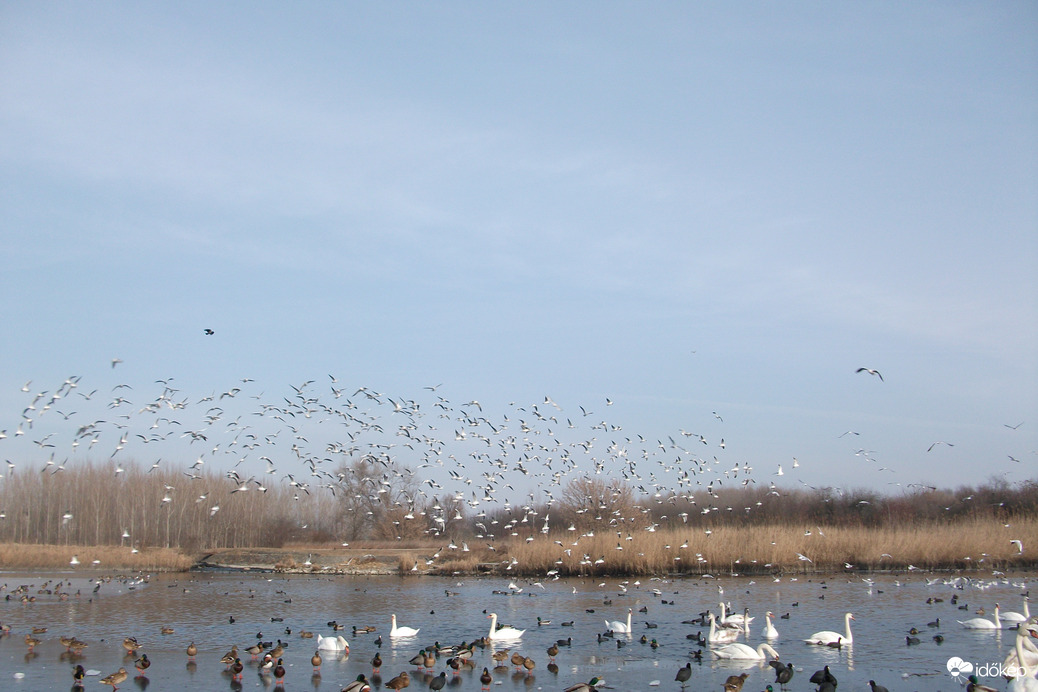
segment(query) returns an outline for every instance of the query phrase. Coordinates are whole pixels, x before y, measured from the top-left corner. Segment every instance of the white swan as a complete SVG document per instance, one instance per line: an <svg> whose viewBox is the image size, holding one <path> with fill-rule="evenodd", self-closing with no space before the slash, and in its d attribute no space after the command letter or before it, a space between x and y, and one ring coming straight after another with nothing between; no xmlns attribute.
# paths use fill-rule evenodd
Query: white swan
<svg viewBox="0 0 1038 692"><path fill-rule="evenodd" d="M1034 616L1025 624L1021 624L1018 630L1018 636L1021 640L1019 650L1015 645L1003 662L1003 668L1007 670L1018 667L1022 660L1025 667L1038 669L1038 645L1035 640L1038 640L1038 616Z"/></svg>
<svg viewBox="0 0 1038 692"><path fill-rule="evenodd" d="M390 633L390 637L409 637L417 635L420 628L418 629L407 627L398 627L396 615L394 613L391 618L392 622L392 627Z"/></svg>
<svg viewBox="0 0 1038 692"><path fill-rule="evenodd" d="M619 633L630 634L632 631L632 609L629 607L627 615L626 623L619 621L611 621L605 620L605 622L607 629L615 633Z"/></svg>
<svg viewBox="0 0 1038 692"><path fill-rule="evenodd" d="M1014 650L1017 660L1015 664L1019 675L1012 680L1007 688L1007 692L1038 692L1038 663L1034 655L1038 653L1033 642L1028 641L1030 637L1038 637L1038 618L1029 620L1026 626L1022 624L1018 630ZM1035 620L1034 624L1030 620Z"/></svg>
<svg viewBox="0 0 1038 692"><path fill-rule="evenodd" d="M731 643L711 650L711 654L720 659L755 660L766 660L769 655L777 661L780 657L779 653L767 643L762 643L755 649L743 643Z"/></svg>
<svg viewBox="0 0 1038 692"><path fill-rule="evenodd" d="M490 613L487 617L491 619L491 623L488 638L492 640L502 640L517 639L522 637L525 631L514 628L510 626L505 626L499 629L497 627L498 617L496 613Z"/></svg>
<svg viewBox="0 0 1038 692"><path fill-rule="evenodd" d="M981 617L974 618L964 621L958 621L962 626L968 629L1001 629L999 605L995 604L994 614L991 620Z"/></svg>
<svg viewBox="0 0 1038 692"><path fill-rule="evenodd" d="M349 645L346 639L341 635L325 637L318 635L317 650L340 651L349 652Z"/></svg>
<svg viewBox="0 0 1038 692"><path fill-rule="evenodd" d="M845 613L845 633L841 634L833 631L824 631L816 632L804 641L811 644L826 645L840 643L846 645L852 644L853 640L850 625L850 621L856 618L850 613Z"/></svg>
<svg viewBox="0 0 1038 692"><path fill-rule="evenodd" d="M748 615L748 608L744 610L743 614L734 613L730 615L726 615L726 606L723 602L719 604L721 611L720 621L722 625L728 625L730 624L742 626L747 625L755 619Z"/></svg>
<svg viewBox="0 0 1038 692"><path fill-rule="evenodd" d="M766 624L762 632L763 637L766 639L776 639L779 635L777 630L773 625L771 619L773 616L772 612L768 611L765 616Z"/></svg>
<svg viewBox="0 0 1038 692"><path fill-rule="evenodd" d="M1010 623L1020 623L1027 622L1031 617L1029 609L1029 598L1025 595L1023 598L1023 613L1019 613L1014 611L1008 611L1000 613L1000 619L1005 622Z"/></svg>
<svg viewBox="0 0 1038 692"><path fill-rule="evenodd" d="M709 615L710 628L708 636L708 642L712 644L724 644L734 642L738 637L742 630L738 628L731 628L723 627L719 629L716 626L716 619L712 612Z"/></svg>

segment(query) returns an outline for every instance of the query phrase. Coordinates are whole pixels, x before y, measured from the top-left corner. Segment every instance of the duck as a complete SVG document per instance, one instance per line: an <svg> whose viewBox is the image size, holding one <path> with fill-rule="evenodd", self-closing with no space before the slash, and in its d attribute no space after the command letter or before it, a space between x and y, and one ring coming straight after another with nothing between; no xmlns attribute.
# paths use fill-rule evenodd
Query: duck
<svg viewBox="0 0 1038 692"><path fill-rule="evenodd" d="M371 692L371 688L364 674L359 674L356 679L347 684L340 692Z"/></svg>
<svg viewBox="0 0 1038 692"><path fill-rule="evenodd" d="M576 684L565 689L564 692L596 692L599 685L603 684L604 681L598 677L593 677L590 681Z"/></svg>
<svg viewBox="0 0 1038 692"><path fill-rule="evenodd" d="M492 682L493 678L489 671L485 666L480 676L481 690L489 690Z"/></svg>
<svg viewBox="0 0 1038 692"><path fill-rule="evenodd" d="M550 658L553 662L555 658L559 651L559 646L555 643L550 646L546 651Z"/></svg>
<svg viewBox="0 0 1038 692"><path fill-rule="evenodd" d="M630 607L627 612L627 617L626 622L605 620L605 623L608 630L615 633L626 634L630 634L632 631L631 620L632 622L632 610Z"/></svg>
<svg viewBox="0 0 1038 692"><path fill-rule="evenodd" d="M128 656L135 653L140 647L140 645L134 637L124 637L122 644Z"/></svg>
<svg viewBox="0 0 1038 692"><path fill-rule="evenodd" d="M229 668L232 673L232 680L241 680L244 668L244 664L241 662L240 658L236 658Z"/></svg>
<svg viewBox="0 0 1038 692"><path fill-rule="evenodd" d="M818 631L803 641L812 644L827 646L832 643L836 643L850 645L853 641L850 625L850 621L856 618L849 612L845 614L845 633L841 634L833 631Z"/></svg>
<svg viewBox="0 0 1038 692"><path fill-rule="evenodd" d="M322 659L320 655L320 649L316 650L311 658L311 663L313 667L314 672L318 672L320 668L322 663Z"/></svg>
<svg viewBox="0 0 1038 692"><path fill-rule="evenodd" d="M491 623L488 638L492 640L509 640L521 638L526 630L520 630L507 625L497 629L498 617L496 613L491 613L486 616L491 619Z"/></svg>
<svg viewBox="0 0 1038 692"><path fill-rule="evenodd" d="M396 614L392 614L391 619L392 625L390 633L390 637L396 638L399 637L409 637L416 636L421 628L416 629L404 626L405 627L398 626Z"/></svg>
<svg viewBox="0 0 1038 692"><path fill-rule="evenodd" d="M150 667L151 663L146 654L142 654L139 658L134 661L134 665L139 672L143 674L145 670Z"/></svg>
<svg viewBox="0 0 1038 692"><path fill-rule="evenodd" d="M128 673L124 667L120 667L117 671L106 676L98 681L102 684L112 685L113 691L118 689L118 685L122 684L128 677Z"/></svg>
<svg viewBox="0 0 1038 692"><path fill-rule="evenodd" d="M422 649L419 653L412 657L409 661L410 664L416 666L420 670L425 666L426 658L426 650Z"/></svg>
<svg viewBox="0 0 1038 692"><path fill-rule="evenodd" d="M729 676L726 680L723 686L725 692L740 692L749 673L741 673L743 674Z"/></svg>
<svg viewBox="0 0 1038 692"><path fill-rule="evenodd" d="M523 664L525 657L521 654L517 652L511 653L510 663L518 670Z"/></svg>
<svg viewBox="0 0 1038 692"><path fill-rule="evenodd" d="M523 662L523 667L527 672L527 674L531 673L535 669L536 665L535 661L529 657L524 657Z"/></svg>
<svg viewBox="0 0 1038 692"><path fill-rule="evenodd" d="M400 690L410 686L410 677L406 670L383 685L387 688L394 690Z"/></svg>
<svg viewBox="0 0 1038 692"><path fill-rule="evenodd" d="M721 659L740 660L753 660L762 661L767 660L769 654L776 660L780 658L778 652L767 643L762 643L755 649L745 644L739 643L730 643L711 650L711 654L717 658Z"/></svg>
<svg viewBox="0 0 1038 692"><path fill-rule="evenodd" d="M371 661L373 675L379 672L382 665L382 660L380 655L377 651Z"/></svg>
<svg viewBox="0 0 1038 692"><path fill-rule="evenodd" d="M276 664L273 669L273 673L276 683L282 682L286 674L286 670L283 664L283 659L278 658Z"/></svg>
<svg viewBox="0 0 1038 692"><path fill-rule="evenodd" d="M347 640L341 635L334 636L317 636L317 649L320 650L334 651L348 653L350 648Z"/></svg>
<svg viewBox="0 0 1038 692"><path fill-rule="evenodd" d="M194 659L197 654L197 648L194 642L190 642L186 649L186 654L189 659Z"/></svg>

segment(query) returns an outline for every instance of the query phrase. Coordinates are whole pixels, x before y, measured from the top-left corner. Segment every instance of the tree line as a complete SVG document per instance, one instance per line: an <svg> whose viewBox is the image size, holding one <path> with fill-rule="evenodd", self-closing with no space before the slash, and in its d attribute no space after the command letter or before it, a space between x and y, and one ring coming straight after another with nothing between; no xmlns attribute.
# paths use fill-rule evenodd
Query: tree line
<svg viewBox="0 0 1038 692"><path fill-rule="evenodd" d="M987 519L1008 523L1015 517L1038 517L1038 481L1031 480L1011 485L997 478L980 485L948 489L918 487L887 495L868 489L747 487L721 490L707 489L693 495L674 493L641 494L630 483L591 476L573 478L551 502L534 502L530 495L496 493L494 497L457 493L425 494L414 471L361 458L343 462L335 475L338 482L304 491L286 484L248 484L210 471L189 479L182 473L131 463L87 463L55 473L51 471L10 473L0 481L0 542L29 544L106 545L177 548L189 552L220 548L279 547L292 543L328 544L357 541L469 540L490 543L513 540L527 541L561 533L615 530L619 534L659 528L780 525L878 528Z"/></svg>

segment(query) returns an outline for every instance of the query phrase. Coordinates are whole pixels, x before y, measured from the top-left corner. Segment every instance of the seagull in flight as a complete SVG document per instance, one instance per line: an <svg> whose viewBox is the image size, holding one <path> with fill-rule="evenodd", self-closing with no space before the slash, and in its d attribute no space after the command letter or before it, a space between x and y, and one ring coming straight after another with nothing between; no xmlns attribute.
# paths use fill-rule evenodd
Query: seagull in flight
<svg viewBox="0 0 1038 692"><path fill-rule="evenodd" d="M927 448L927 452L930 452L933 448L937 446L937 445L944 444L950 447L955 446L953 445L955 444L942 441L937 441L930 445L928 449Z"/></svg>
<svg viewBox="0 0 1038 692"><path fill-rule="evenodd" d="M205 335L210 336L215 334L214 330L210 328L206 328L203 330Z"/></svg>
<svg viewBox="0 0 1038 692"><path fill-rule="evenodd" d="M880 372L874 369L867 368L861 367L856 370L856 373L866 372L872 375L879 377L880 380L883 381L883 378Z"/></svg>

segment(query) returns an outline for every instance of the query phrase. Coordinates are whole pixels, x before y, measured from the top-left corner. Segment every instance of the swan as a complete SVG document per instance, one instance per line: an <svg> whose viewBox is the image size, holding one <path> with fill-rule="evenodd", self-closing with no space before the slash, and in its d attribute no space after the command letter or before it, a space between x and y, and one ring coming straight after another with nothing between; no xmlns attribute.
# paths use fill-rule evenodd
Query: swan
<svg viewBox="0 0 1038 692"><path fill-rule="evenodd" d="M394 613L391 618L392 622L392 627L390 633L390 637L409 637L417 635L420 628L416 629L409 627L398 627L396 615Z"/></svg>
<svg viewBox="0 0 1038 692"><path fill-rule="evenodd" d="M772 612L768 611L765 616L766 624L762 632L763 637L766 639L774 639L778 637L779 633L772 623L771 618L774 617Z"/></svg>
<svg viewBox="0 0 1038 692"><path fill-rule="evenodd" d="M1026 668L1038 669L1038 646L1033 640L1038 639L1038 616L1034 616L1025 624L1021 624L1018 630L1018 639L1021 639L1019 648L1015 647L1004 660L1003 668L1007 670L1019 667L1021 660Z"/></svg>
<svg viewBox="0 0 1038 692"><path fill-rule="evenodd" d="M726 615L726 606L723 602L719 604L721 611L720 621L722 625L732 624L741 626L750 624L755 618L748 616L748 608L744 610L744 614L736 614Z"/></svg>
<svg viewBox="0 0 1038 692"><path fill-rule="evenodd" d="M1035 676L1038 672L1038 662L1034 658L1035 649L1033 643L1028 641L1029 637L1038 637L1038 624L1032 624L1030 619L1026 628L1022 625L1018 630L1015 643L1015 652L1017 659L1016 668L1020 675L1014 678L1007 687L1007 692L1038 692L1038 680ZM1024 649L1029 648L1029 652Z"/></svg>
<svg viewBox="0 0 1038 692"><path fill-rule="evenodd" d="M766 643L762 643L755 649L743 643L730 643L715 649L711 649L711 654L720 659L758 660L760 661L767 660L769 655L776 660L780 658L778 652Z"/></svg>
<svg viewBox="0 0 1038 692"><path fill-rule="evenodd" d="M968 629L1001 629L999 605L996 602L994 612L993 619L989 620L982 617L978 617L963 621L958 621L962 626Z"/></svg>
<svg viewBox="0 0 1038 692"><path fill-rule="evenodd" d="M325 637L318 635L317 648L319 650L336 651L349 652L349 645L346 639L342 635Z"/></svg>
<svg viewBox="0 0 1038 692"><path fill-rule="evenodd" d="M1012 623L1020 623L1027 622L1031 617L1029 609L1029 599L1025 594L1024 598L1023 609L1023 613L1019 613L1014 611L1008 611L1000 613L1000 619L1005 622Z"/></svg>
<svg viewBox="0 0 1038 692"><path fill-rule="evenodd" d="M850 625L850 621L856 618L850 613L845 613L845 633L841 634L833 631L824 631L816 632L808 638L804 640L808 643L827 646L831 644L841 643L845 645L852 644L853 640Z"/></svg>
<svg viewBox="0 0 1038 692"><path fill-rule="evenodd" d="M605 620L605 622L607 629L615 633L621 633L630 634L632 631L632 627L631 623L632 619L632 609L629 607L627 615L626 623L619 621L611 621Z"/></svg>
<svg viewBox="0 0 1038 692"><path fill-rule="evenodd" d="M711 612L709 618L710 624L710 628L708 636L708 642L712 644L724 644L734 642L738 637L742 630L738 628L729 628L723 627L719 629L716 626L716 618Z"/></svg>
<svg viewBox="0 0 1038 692"><path fill-rule="evenodd" d="M514 628L510 626L505 626L499 629L497 627L498 617L496 613L490 613L487 617L491 619L491 624L488 638L492 640L512 640L521 638L525 631Z"/></svg>

